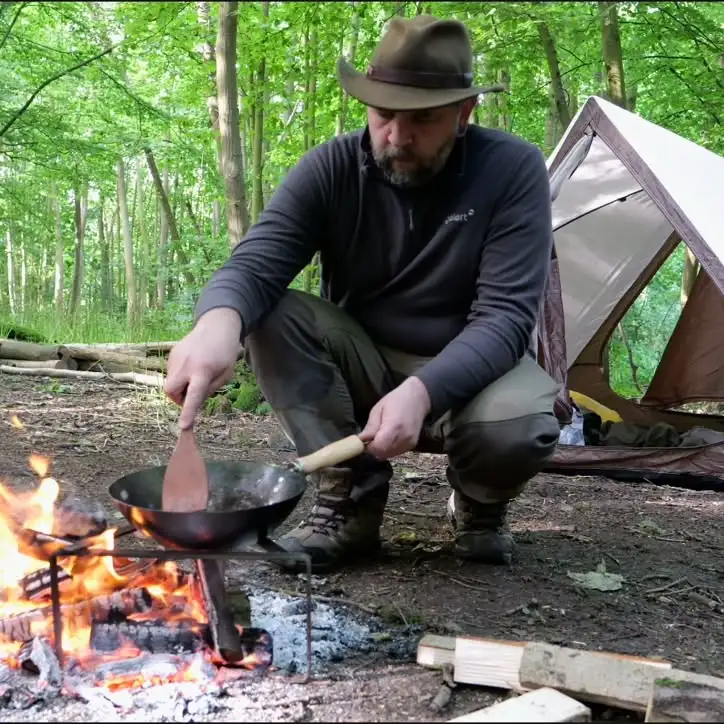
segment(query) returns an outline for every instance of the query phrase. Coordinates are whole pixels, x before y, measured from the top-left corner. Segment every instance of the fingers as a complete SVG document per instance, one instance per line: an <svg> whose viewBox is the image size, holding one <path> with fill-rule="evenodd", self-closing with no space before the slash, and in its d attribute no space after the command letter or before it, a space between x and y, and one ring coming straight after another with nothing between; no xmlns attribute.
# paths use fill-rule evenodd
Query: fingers
<svg viewBox="0 0 724 724"><path fill-rule="evenodd" d="M198 373L191 377L186 388L185 397L181 399L183 405L179 419L179 426L181 430L192 429L196 415L208 396L210 389L210 380L208 376Z"/></svg>
<svg viewBox="0 0 724 724"><path fill-rule="evenodd" d="M378 404L371 409L365 428L359 433L360 439L364 442L369 442L374 439L380 427L382 420L382 406Z"/></svg>

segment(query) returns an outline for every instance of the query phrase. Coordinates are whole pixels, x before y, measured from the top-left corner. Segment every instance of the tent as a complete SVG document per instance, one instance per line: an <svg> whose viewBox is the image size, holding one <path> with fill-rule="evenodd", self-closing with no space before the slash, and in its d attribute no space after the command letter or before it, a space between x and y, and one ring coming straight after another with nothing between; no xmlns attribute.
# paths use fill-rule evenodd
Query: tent
<svg viewBox="0 0 724 724"><path fill-rule="evenodd" d="M564 386L555 409L562 424L570 423L572 407L569 391L580 393L617 412L625 422L648 427L664 422L682 433L698 428L709 441L687 446L638 447L560 444L547 470L664 480L681 475L724 485L724 416L682 412L671 409L693 401L724 401L724 184L724 158L599 97L590 97L578 112L548 161L553 205L555 252L538 329L538 362ZM602 364L606 344L625 313L681 240L700 261L700 272L648 389L639 401L623 399L610 388Z"/></svg>

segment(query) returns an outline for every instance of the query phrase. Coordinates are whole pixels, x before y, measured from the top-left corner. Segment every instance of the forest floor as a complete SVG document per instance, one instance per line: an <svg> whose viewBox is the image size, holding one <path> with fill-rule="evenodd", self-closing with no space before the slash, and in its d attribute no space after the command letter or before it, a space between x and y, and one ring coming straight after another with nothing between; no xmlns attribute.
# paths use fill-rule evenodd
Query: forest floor
<svg viewBox="0 0 724 724"><path fill-rule="evenodd" d="M378 560L321 578L316 592L393 612L429 633L463 633L512 640L538 640L567 646L665 658L684 669L724 676L724 589L724 506L718 494L643 484L622 483L600 478L538 475L511 508L511 525L519 543L515 564L510 569L458 562L450 553L452 538L444 512L448 493L442 456L413 454L399 457L384 525L386 548ZM0 478L15 489L34 485L38 481L27 465L31 451L49 456L63 493L100 500L111 514L116 511L106 489L116 478L142 468L166 463L175 445L177 409L159 393L112 382L61 380L0 374L0 422L4 429L0 451ZM484 705L500 693L458 686L449 707L438 714L427 708L442 679L414 664L380 660L359 671L324 682L327 698L318 691L299 709L269 697L264 706L265 720L441 721ZM201 418L197 430L199 444L206 458L286 463L295 457L274 419L237 413ZM619 590L603 591L586 588L568 575L595 571L600 566L624 578ZM297 580L265 564L255 564L244 574L281 589L294 588ZM310 490L280 532L297 523L312 502ZM13 413L26 425L21 431L10 426ZM235 713L260 717L259 708Z"/></svg>

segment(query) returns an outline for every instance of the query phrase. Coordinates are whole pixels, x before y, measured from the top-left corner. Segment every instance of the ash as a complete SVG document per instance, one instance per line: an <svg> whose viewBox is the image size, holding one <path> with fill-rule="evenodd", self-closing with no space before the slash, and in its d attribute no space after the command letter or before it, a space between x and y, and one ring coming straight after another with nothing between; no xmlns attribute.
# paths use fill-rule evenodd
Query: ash
<svg viewBox="0 0 724 724"><path fill-rule="evenodd" d="M312 673L329 672L330 665L361 655L375 654L379 658L414 661L421 627L413 626L395 628L377 617L366 614L361 615L342 605L312 600ZM307 672L307 600L305 596L288 596L279 592L255 588L251 585L245 588L251 603L251 626L263 628L271 635L273 643L273 666L281 673L294 674Z"/></svg>

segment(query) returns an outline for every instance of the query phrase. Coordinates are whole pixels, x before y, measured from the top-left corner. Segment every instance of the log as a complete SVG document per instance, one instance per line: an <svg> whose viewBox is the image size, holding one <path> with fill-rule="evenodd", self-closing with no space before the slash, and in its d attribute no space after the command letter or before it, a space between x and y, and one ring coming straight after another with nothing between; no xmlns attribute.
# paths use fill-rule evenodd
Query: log
<svg viewBox="0 0 724 724"><path fill-rule="evenodd" d="M490 722L591 722L591 711L588 707L574 699L552 688L544 687L517 697L505 700L488 707L448 720L450 722L480 723Z"/></svg>
<svg viewBox="0 0 724 724"><path fill-rule="evenodd" d="M2 358L2 364L20 368L31 369L58 368L59 365L62 365L62 360L35 360L13 359L8 359Z"/></svg>
<svg viewBox="0 0 724 724"><path fill-rule="evenodd" d="M145 588L126 589L73 604L61 605L61 614L64 630L74 631L89 627L95 621L105 621L114 616L127 616L134 613L143 613L151 609L152 597ZM22 643L30 640L35 636L52 636L53 626L52 614L49 605L25 611L0 619L0 641L7 643L15 642Z"/></svg>
<svg viewBox="0 0 724 724"><path fill-rule="evenodd" d="M100 622L94 621L91 628L90 648L97 653L110 653L118 651L129 642L140 651L151 653L194 653L202 648L208 641L209 633L207 624L193 625L179 622L143 621Z"/></svg>
<svg viewBox="0 0 724 724"><path fill-rule="evenodd" d="M724 679L717 677L673 669L659 678L655 679L646 712L645 722L724 722Z"/></svg>
<svg viewBox="0 0 724 724"><path fill-rule="evenodd" d="M418 644L417 655L417 664L427 668L440 669L446 664L455 664L455 649L456 643L455 638L431 634L427 634L422 638Z"/></svg>
<svg viewBox="0 0 724 724"><path fill-rule="evenodd" d="M172 341L169 342L129 343L68 343L66 346L79 349L100 350L106 350L139 356L160 356L168 354L178 342Z"/></svg>
<svg viewBox="0 0 724 724"><path fill-rule="evenodd" d="M144 357L128 354L107 349L97 349L66 345L61 345L58 349L61 356L67 356L79 360L88 360L102 365L105 361L123 367L129 370L143 369L164 372L166 368L166 361L159 357Z"/></svg>
<svg viewBox="0 0 724 724"><path fill-rule="evenodd" d="M56 360L60 358L57 345L51 345L34 343L2 338L0 341L0 358L5 359L36 361L41 361Z"/></svg>
<svg viewBox="0 0 724 724"><path fill-rule="evenodd" d="M540 643L529 643L524 649L519 672L521 686L531 689L551 687L580 700L635 711L646 712L654 679L664 675L673 666L670 662L612 653L592 652Z"/></svg>
<svg viewBox="0 0 724 724"><path fill-rule="evenodd" d="M115 381L153 387L163 388L165 384L165 377L159 374L147 375L134 372L116 373L110 373L60 369L23 369L0 364L0 373L14 374L57 378L80 379L110 379Z"/></svg>

